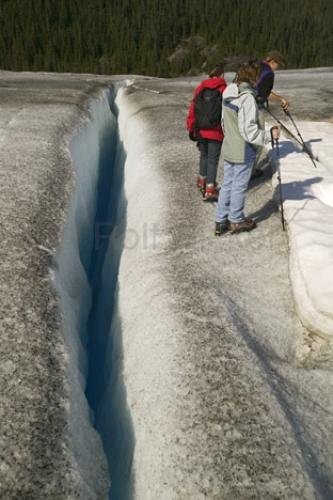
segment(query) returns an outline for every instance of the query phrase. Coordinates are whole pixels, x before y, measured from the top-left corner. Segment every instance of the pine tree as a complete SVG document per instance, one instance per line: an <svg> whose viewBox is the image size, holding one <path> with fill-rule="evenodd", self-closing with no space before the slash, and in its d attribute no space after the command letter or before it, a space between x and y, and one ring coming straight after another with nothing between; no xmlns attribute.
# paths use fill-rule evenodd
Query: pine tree
<svg viewBox="0 0 333 500"><path fill-rule="evenodd" d="M301 67L333 65L333 0L280 0L272 6L271 0L171 0L24 0L2 0L0 6L0 55L3 69L16 70L36 70L114 73L139 73L155 75L172 76L200 71L210 65L217 58L239 56L252 56L259 57L272 48L280 49L287 58L289 67ZM183 56L171 57L177 47L183 48ZM202 46L196 46L197 37L204 41Z"/></svg>

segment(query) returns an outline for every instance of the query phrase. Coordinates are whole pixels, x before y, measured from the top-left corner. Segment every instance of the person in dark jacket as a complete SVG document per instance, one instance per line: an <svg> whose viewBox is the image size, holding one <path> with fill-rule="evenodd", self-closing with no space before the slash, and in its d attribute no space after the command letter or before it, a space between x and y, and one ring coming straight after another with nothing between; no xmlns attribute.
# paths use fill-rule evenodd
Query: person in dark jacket
<svg viewBox="0 0 333 500"><path fill-rule="evenodd" d="M200 152L200 157L199 174L197 178L197 185L203 194L205 201L216 201L218 198L218 192L216 186L216 179L218 166L223 138L223 133L220 121L214 128L196 128L195 104L196 98L203 89L216 89L222 94L227 85L223 77L224 71L224 64L220 63L209 73L209 78L202 81L195 90L188 112L186 123L187 129L192 140L198 140L197 145Z"/></svg>
<svg viewBox="0 0 333 500"><path fill-rule="evenodd" d="M273 51L268 52L265 59L261 62L260 67L260 71L258 79L256 83L256 89L258 94L257 98L257 102L260 109L267 101L271 101L280 102L282 109L288 109L289 103L284 97L273 91L274 81L274 72L280 68L285 67L286 63L284 58L280 52L276 50L271 50Z"/></svg>
<svg viewBox="0 0 333 500"><path fill-rule="evenodd" d="M274 83L274 72L280 68L285 67L286 63L282 54L278 50L273 50L268 52L264 60L260 64L260 71L258 79L256 83L257 98L256 98L259 108L259 118L261 122L261 125L264 129L265 121L263 111L261 111L268 102L278 102L283 109L287 110L289 106L289 103L285 97L273 91ZM257 178L263 176L263 165L267 163L267 156L263 147L258 153L253 169L251 179Z"/></svg>

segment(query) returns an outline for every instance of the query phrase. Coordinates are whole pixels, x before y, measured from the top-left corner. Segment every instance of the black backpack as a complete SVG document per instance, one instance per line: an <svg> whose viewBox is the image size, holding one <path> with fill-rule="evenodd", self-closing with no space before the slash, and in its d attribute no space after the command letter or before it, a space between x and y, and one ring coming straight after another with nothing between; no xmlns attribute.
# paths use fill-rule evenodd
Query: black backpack
<svg viewBox="0 0 333 500"><path fill-rule="evenodd" d="M198 94L195 99L194 111L195 115L195 129L209 129L214 128L221 124L222 100L222 96L221 92L216 89L204 88Z"/></svg>

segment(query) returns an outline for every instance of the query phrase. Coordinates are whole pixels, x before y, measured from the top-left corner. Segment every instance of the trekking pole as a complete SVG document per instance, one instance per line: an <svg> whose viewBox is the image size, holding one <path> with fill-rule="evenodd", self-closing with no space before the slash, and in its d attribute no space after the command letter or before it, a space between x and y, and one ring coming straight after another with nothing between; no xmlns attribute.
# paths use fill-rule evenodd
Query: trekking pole
<svg viewBox="0 0 333 500"><path fill-rule="evenodd" d="M266 107L262 108L281 126L282 130L283 130L299 144L302 148L303 152L305 152L309 157L316 168L318 167L315 163L315 159L311 151L305 144L303 140L303 142L293 134L287 126L280 120Z"/></svg>
<svg viewBox="0 0 333 500"><path fill-rule="evenodd" d="M283 109L283 110L287 116L291 121L298 135L303 146L304 151L306 151L310 158L315 168L317 168L317 166L315 163L312 152L311 151L304 141L304 140L300 132L298 127L295 122L289 110L285 109Z"/></svg>
<svg viewBox="0 0 333 500"><path fill-rule="evenodd" d="M282 228L284 232L285 230L285 224L284 211L283 200L282 189L281 174L280 163L279 144L279 140L278 138L274 139L273 136L273 129L275 127L270 128L271 140L272 149L275 150L276 162L276 166L277 176L279 188L279 192L281 211L281 218Z"/></svg>
<svg viewBox="0 0 333 500"><path fill-rule="evenodd" d="M302 144L300 140L294 135L286 125L282 122L271 112L269 108L265 107L263 109L276 121L287 134L288 135L294 139L298 144L302 146Z"/></svg>

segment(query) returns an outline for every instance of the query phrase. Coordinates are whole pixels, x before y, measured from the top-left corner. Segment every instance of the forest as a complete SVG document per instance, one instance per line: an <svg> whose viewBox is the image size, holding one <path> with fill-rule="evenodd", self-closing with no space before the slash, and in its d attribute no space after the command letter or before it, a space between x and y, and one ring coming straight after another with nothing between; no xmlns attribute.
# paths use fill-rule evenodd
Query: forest
<svg viewBox="0 0 333 500"><path fill-rule="evenodd" d="M268 50L277 49L283 53L290 68L333 66L333 0L99 0L0 0L0 69L21 71L21 70L110 74L136 74L167 77L204 73L208 67L224 59L231 64L241 58L261 58Z"/></svg>

